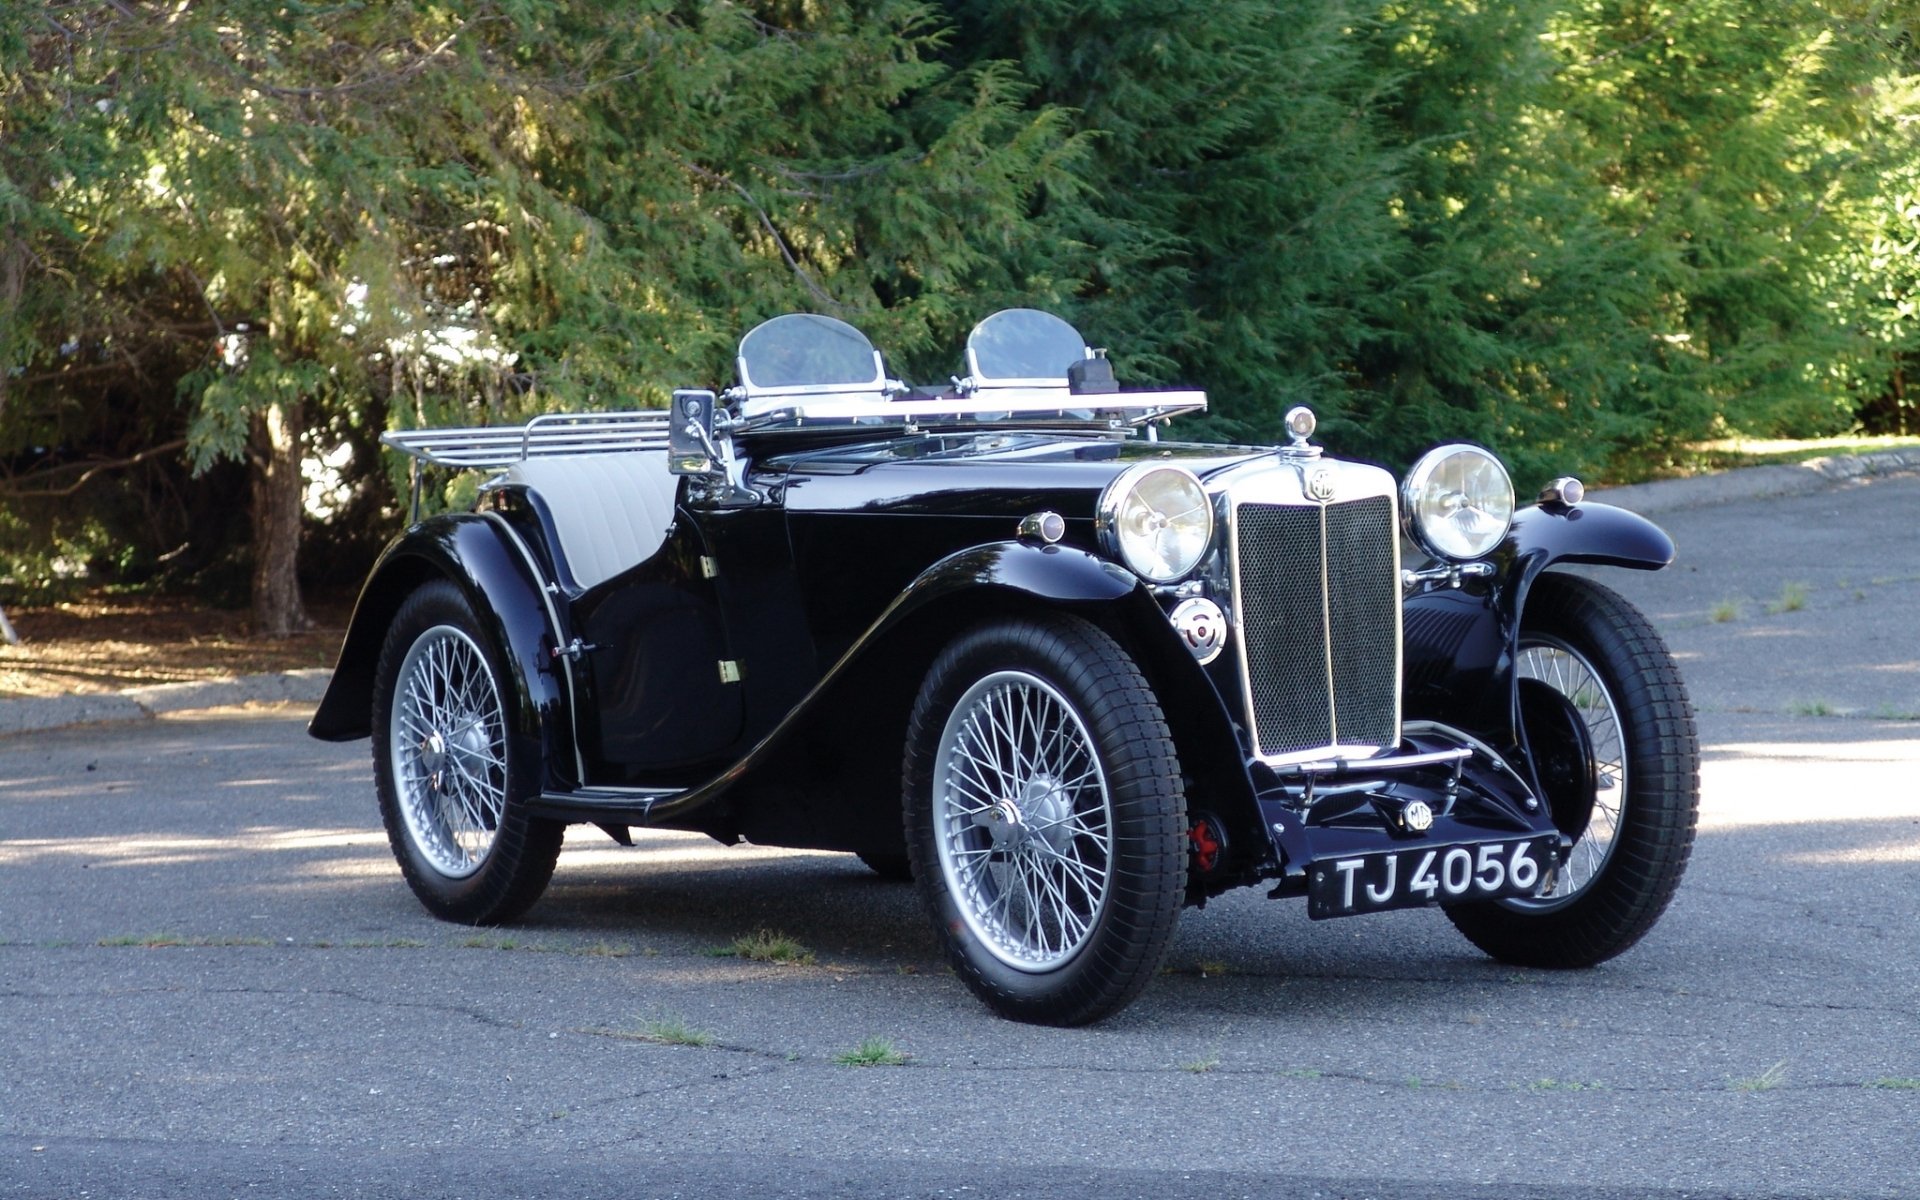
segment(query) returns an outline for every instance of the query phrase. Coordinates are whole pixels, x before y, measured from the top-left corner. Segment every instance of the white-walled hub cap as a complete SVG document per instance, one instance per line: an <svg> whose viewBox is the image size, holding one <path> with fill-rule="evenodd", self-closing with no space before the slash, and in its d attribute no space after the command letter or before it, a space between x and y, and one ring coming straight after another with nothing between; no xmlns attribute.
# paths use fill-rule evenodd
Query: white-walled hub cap
<svg viewBox="0 0 1920 1200"><path fill-rule="evenodd" d="M1403 511L1410 535L1430 556L1460 562L1480 558L1493 550L1507 534L1514 508L1513 486L1503 465L1489 452L1477 446L1456 444L1439 447L1423 456L1410 471L1402 487Z"/></svg>
<svg viewBox="0 0 1920 1200"><path fill-rule="evenodd" d="M1185 468L1162 463L1148 463L1129 468L1108 485L1099 502L1096 521L1103 545L1132 571L1153 583L1175 582L1190 573L1204 557L1212 539L1212 506L1197 478Z"/></svg>

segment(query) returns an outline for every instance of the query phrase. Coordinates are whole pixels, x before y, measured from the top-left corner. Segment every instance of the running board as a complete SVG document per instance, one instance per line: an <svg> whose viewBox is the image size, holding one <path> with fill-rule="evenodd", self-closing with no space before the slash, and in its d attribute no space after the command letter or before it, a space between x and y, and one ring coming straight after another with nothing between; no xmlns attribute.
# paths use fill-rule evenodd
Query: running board
<svg viewBox="0 0 1920 1200"><path fill-rule="evenodd" d="M568 821L625 824L645 824L652 809L661 802L685 794L685 789L658 788L589 787L565 791L545 791L529 806L534 815Z"/></svg>

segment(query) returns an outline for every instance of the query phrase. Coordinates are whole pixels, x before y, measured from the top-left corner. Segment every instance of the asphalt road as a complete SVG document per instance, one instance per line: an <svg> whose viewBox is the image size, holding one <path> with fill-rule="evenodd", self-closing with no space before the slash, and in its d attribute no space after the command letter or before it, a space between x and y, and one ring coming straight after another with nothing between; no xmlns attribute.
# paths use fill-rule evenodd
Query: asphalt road
<svg viewBox="0 0 1920 1200"><path fill-rule="evenodd" d="M1683 662L1705 744L1703 822L1690 873L1666 919L1640 947L1596 971L1556 975L1491 964L1431 911L1323 923L1250 890L1185 915L1167 974L1121 1016L1089 1030L1036 1029L991 1018L946 971L908 887L877 881L849 856L772 852L655 833L622 850L591 829L572 832L552 889L523 926L478 932L433 922L400 883L375 815L366 745L311 742L295 707L229 710L0 739L0 1196L1263 1196L1338 1197L1912 1196L1920 1193L1920 786L1920 638L1914 630L1920 561L1920 476L1661 514L1683 554L1669 573L1604 575L1654 616ZM711 952L764 927L811 949L812 965L761 965ZM909 1057L901 1065L852 1068L835 1059L876 1037ZM712 1036L705 1047L649 1041L677 1028Z"/></svg>

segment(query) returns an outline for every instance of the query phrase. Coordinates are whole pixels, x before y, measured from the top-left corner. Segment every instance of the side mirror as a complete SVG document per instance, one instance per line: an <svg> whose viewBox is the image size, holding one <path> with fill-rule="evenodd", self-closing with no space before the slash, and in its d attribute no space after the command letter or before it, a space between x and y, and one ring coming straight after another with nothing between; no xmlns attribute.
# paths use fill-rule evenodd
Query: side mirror
<svg viewBox="0 0 1920 1200"><path fill-rule="evenodd" d="M709 390L684 389L673 392L668 435L669 468L673 475L711 476L723 469L720 463L722 456L714 439L716 394Z"/></svg>

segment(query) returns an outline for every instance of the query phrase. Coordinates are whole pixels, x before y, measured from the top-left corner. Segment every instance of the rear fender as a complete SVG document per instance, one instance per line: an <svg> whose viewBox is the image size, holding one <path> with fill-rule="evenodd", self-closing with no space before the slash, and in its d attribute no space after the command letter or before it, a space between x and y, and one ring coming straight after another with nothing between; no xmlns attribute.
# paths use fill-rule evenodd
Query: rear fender
<svg viewBox="0 0 1920 1200"><path fill-rule="evenodd" d="M445 579L461 589L486 634L505 660L507 704L515 736L526 740L525 749L539 754L549 769L578 778L579 767L573 740L570 684L554 651L565 643L558 613L524 543L500 515L489 513L431 517L403 533L384 551L360 594L329 687L308 727L310 735L324 740L341 741L370 736L373 685L380 652L394 615L409 594L430 580Z"/></svg>

